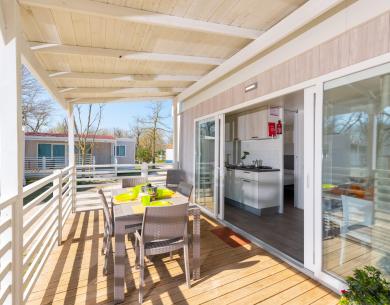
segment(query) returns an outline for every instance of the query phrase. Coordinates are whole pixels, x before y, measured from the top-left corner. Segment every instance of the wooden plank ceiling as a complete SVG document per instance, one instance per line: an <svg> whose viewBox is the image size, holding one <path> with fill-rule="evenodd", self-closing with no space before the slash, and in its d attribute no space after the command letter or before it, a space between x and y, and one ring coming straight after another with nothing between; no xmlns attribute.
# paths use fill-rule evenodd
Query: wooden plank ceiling
<svg viewBox="0 0 390 305"><path fill-rule="evenodd" d="M20 0L23 33L31 49L44 69L49 73L50 80L67 101L84 101L105 102L112 100L130 98L162 98L175 96L233 55L272 26L303 4L306 0L115 0Z"/></svg>

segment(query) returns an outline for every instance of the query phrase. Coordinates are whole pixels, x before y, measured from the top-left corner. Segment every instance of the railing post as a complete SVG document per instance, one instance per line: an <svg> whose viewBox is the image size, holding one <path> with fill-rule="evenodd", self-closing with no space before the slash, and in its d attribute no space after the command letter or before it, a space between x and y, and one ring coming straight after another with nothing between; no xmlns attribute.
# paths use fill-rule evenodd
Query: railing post
<svg viewBox="0 0 390 305"><path fill-rule="evenodd" d="M59 174L59 177L53 181L53 186L56 186L55 190L54 188L53 196L58 196L58 241L58 245L61 245L62 241L62 171L60 170L56 170L55 169L54 174Z"/></svg>
<svg viewBox="0 0 390 305"><path fill-rule="evenodd" d="M118 176L118 169L117 165L118 161L116 157L114 160L114 168L115 176Z"/></svg>
<svg viewBox="0 0 390 305"><path fill-rule="evenodd" d="M46 164L46 158L44 155L42 158L42 169L46 169L47 165Z"/></svg>
<svg viewBox="0 0 390 305"><path fill-rule="evenodd" d="M76 166L73 166L71 170L72 172L72 181L71 185L72 189L71 193L72 199L72 212L75 213L76 209L76 204L77 186L77 171Z"/></svg>
<svg viewBox="0 0 390 305"><path fill-rule="evenodd" d="M146 177L147 179L148 175L148 164L144 162L141 165L141 175L142 177Z"/></svg>

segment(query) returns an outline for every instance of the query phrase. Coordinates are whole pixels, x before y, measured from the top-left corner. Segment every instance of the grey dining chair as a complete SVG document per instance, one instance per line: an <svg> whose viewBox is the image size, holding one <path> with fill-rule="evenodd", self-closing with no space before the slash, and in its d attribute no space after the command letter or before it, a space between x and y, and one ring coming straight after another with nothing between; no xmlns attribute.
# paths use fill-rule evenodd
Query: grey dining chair
<svg viewBox="0 0 390 305"><path fill-rule="evenodd" d="M187 286L191 287L190 278L188 240L187 232L188 216L188 203L162 207L146 207L143 220L142 229L135 232L136 240L136 265L139 265L140 270L139 303L143 303L144 271L144 264L145 256L161 254L166 253L183 248L184 256L185 270Z"/></svg>
<svg viewBox="0 0 390 305"><path fill-rule="evenodd" d="M102 189L99 189L98 192L102 206L103 210L104 218L104 232L103 241L102 252L105 256L105 258L103 270L103 274L106 275L107 273L109 256L112 248L111 239L113 232L113 224L112 217L106 198Z"/></svg>
<svg viewBox="0 0 390 305"><path fill-rule="evenodd" d="M184 182L180 182L176 191L184 196L188 197L188 200L190 200L191 195L193 188L192 184L191 184Z"/></svg>
<svg viewBox="0 0 390 305"><path fill-rule="evenodd" d="M123 179L122 182L122 188L134 187L135 186L141 184L147 183L147 177L130 177L132 178Z"/></svg>
<svg viewBox="0 0 390 305"><path fill-rule="evenodd" d="M185 180L185 173L183 170L177 169L169 169L168 171L167 169L166 186L166 187L175 191L177 190L178 186L181 181Z"/></svg>

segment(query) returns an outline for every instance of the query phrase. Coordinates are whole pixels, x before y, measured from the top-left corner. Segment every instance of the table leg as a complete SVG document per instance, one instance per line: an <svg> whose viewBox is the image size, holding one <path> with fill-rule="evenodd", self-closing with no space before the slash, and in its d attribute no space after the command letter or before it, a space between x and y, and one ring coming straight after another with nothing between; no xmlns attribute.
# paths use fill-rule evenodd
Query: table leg
<svg viewBox="0 0 390 305"><path fill-rule="evenodd" d="M193 246L192 244L193 252L193 279L196 280L200 278L200 209L195 209L193 215Z"/></svg>
<svg viewBox="0 0 390 305"><path fill-rule="evenodd" d="M114 301L116 304L124 301L124 290L125 268L125 227L124 223L117 222L115 228L115 243L114 266Z"/></svg>

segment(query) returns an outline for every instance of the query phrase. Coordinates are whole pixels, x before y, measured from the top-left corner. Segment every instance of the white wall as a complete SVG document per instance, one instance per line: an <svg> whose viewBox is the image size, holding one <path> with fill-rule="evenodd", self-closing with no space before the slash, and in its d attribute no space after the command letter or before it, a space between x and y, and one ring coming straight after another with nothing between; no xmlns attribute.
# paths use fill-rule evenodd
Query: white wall
<svg viewBox="0 0 390 305"><path fill-rule="evenodd" d="M283 165L283 161L280 157L280 151L282 143L282 138L276 138L278 139L261 140L241 141L241 152L246 151L250 152L250 156L249 154L244 161L245 164L251 164L253 160L259 159L263 160L263 165L268 166L275 168L281 169Z"/></svg>

